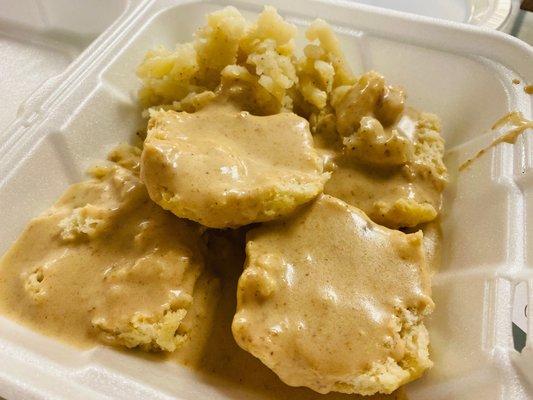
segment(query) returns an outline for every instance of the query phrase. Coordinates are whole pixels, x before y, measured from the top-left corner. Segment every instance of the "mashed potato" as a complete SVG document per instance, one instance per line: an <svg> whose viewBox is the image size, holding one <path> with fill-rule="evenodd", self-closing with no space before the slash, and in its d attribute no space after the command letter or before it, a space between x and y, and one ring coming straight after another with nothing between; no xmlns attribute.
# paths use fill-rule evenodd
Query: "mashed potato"
<svg viewBox="0 0 533 400"><path fill-rule="evenodd" d="M315 21L308 30L307 37L311 43L305 49L305 55L299 59L296 55L294 41L297 30L295 26L283 20L274 8L267 6L255 23L248 23L235 8L229 7L208 15L207 25L198 30L192 43L178 44L174 51L159 47L147 53L137 72L143 83L139 96L140 102L146 107L164 105L175 110L195 111L219 94L223 93L246 110L259 115L274 114L284 110L297 110L306 116L323 108L330 93L336 87L353 83L355 79L344 57L337 39L327 24L320 20Z"/></svg>
<svg viewBox="0 0 533 400"><path fill-rule="evenodd" d="M147 53L137 72L144 84L139 94L140 102L146 106L168 104L178 111L190 106L190 96L198 96L205 92L221 90L223 83L238 83L241 87L241 93L233 93L232 96L242 103L244 109L260 114L269 114L276 113L285 108L290 109L292 101L287 91L297 83L296 71L294 63L294 39L296 28L282 19L272 7L267 7L254 24L249 24L235 8L229 7L208 15L206 26L198 30L193 43L179 44L173 52L161 47ZM250 89L258 94L250 99L243 94Z"/></svg>
<svg viewBox="0 0 533 400"><path fill-rule="evenodd" d="M435 219L440 209L441 193L447 180L447 171L442 161L444 146L438 119L430 114L419 113L405 107L405 94L401 88L387 85L381 75L372 71L355 78L349 67L338 40L328 24L321 20L313 21L306 33L307 43L300 58L296 53L294 43L296 28L282 19L272 7L266 7L255 23L248 23L235 8L229 7L208 15L206 26L198 30L194 42L178 45L174 51L161 48L148 52L137 73L144 83L138 98L144 106L190 112L197 111L217 99L233 103L240 109L256 115L269 115L290 111L308 119L315 145L325 152L331 176L325 188L326 192L362 209L375 221L392 228L412 227Z"/></svg>

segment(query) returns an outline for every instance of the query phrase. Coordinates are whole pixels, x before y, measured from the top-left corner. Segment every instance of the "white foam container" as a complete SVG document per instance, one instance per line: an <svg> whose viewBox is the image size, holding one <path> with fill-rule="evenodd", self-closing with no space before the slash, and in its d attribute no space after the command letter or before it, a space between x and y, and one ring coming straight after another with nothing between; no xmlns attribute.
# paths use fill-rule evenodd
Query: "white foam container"
<svg viewBox="0 0 533 400"><path fill-rule="evenodd" d="M0 110L0 130L4 128L15 119L20 104L47 80L58 75L101 33L138 1L133 0L0 0L0 70L0 90L9 95L2 98Z"/></svg>
<svg viewBox="0 0 533 400"><path fill-rule="evenodd" d="M469 23L474 25L497 29L503 25L508 17L512 7L512 0L433 0L429 1L425 0L352 0L357 2L410 13L457 22Z"/></svg>
<svg viewBox="0 0 533 400"><path fill-rule="evenodd" d="M405 86L411 106L441 115L448 152L447 161L452 180L445 193L442 223L444 236L443 265L432 281L436 309L429 322L434 368L416 383L408 385L409 398L423 400L478 399L523 400L533 398L533 334L529 336L521 354L514 350L511 327L515 286L521 282L521 305L533 303L533 222L533 136L525 133L514 145L500 144L459 175L456 167L497 135L489 129L494 121L514 109L533 119L532 100L513 79L533 83L533 50L529 45L497 32L339 1L269 1L282 15L302 28L317 16L327 20L336 29L352 67L357 73L373 68L383 73L391 83ZM195 28L203 24L205 13L233 4L250 17L261 10L263 2L251 0L233 1L159 0L131 2L122 16L61 74L40 88L20 111L17 119L0 135L0 253L4 252L21 232L27 221L48 207L68 185L83 178L85 168L96 159L102 159L113 145L130 139L142 122L134 98L139 85L134 73L146 50L160 44L172 47L177 41L189 41ZM41 335L0 316L0 396L10 399L256 399L257 395L242 388L225 385L224 381L206 379L177 364L152 362L102 346L84 352ZM521 328L533 332L532 320L522 319Z"/></svg>

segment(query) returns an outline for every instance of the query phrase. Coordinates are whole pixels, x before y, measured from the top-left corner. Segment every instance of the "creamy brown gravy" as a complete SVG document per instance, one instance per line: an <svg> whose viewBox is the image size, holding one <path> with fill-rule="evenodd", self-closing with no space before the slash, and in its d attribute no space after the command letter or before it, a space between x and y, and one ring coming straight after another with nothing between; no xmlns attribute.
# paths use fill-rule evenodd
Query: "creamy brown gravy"
<svg viewBox="0 0 533 400"><path fill-rule="evenodd" d="M207 341L201 346L192 346L186 343L183 349L169 356L173 359L180 359L181 351L188 351L197 352L196 362L190 365L200 374L205 381L231 387L236 387L251 393L258 399L329 400L367 399L372 400L405 400L406 396L402 388L390 395L363 396L332 393L325 395L317 393L307 388L299 387L290 387L285 384L267 367L256 358L239 347L236 343L231 332L231 325L235 312L237 283L242 271L245 256L244 251L244 235L248 229L241 229L237 231L213 231L208 234L209 263L221 281L221 292L218 305L214 310L214 321Z"/></svg>
<svg viewBox="0 0 533 400"><path fill-rule="evenodd" d="M436 219L428 223L412 228L405 228L401 230L406 233L415 233L420 230L423 232L423 241L424 251L429 272L433 275L440 270L442 254L442 242L443 236L440 219L438 216Z"/></svg>
<svg viewBox="0 0 533 400"><path fill-rule="evenodd" d="M344 152L335 138L324 137L317 135L314 142L322 149L326 170L332 173L331 178L326 182L324 193L337 197L352 205L356 206L365 212L373 221L392 228L407 226L415 226L434 219L440 210L441 204L441 195L446 179L446 171L434 171L429 168L426 161L421 162L417 159L413 162L395 166L378 166L361 162L351 155ZM418 127L417 122L420 118L420 113L407 107L396 123L385 128L388 136L392 136L392 130L397 135L410 142L416 141ZM395 203L406 200L411 203L411 209L402 214L393 212ZM435 154L427 154L428 157L439 157ZM424 150L430 152L429 147Z"/></svg>
<svg viewBox="0 0 533 400"><path fill-rule="evenodd" d="M239 387L263 399L277 399L312 400L327 399L336 400L364 398L359 396L338 394L321 395L308 389L288 387L269 369L257 359L236 345L231 332L231 323L235 312L236 302L235 296L237 283L244 261L244 230L236 231L213 231L208 233L208 272L201 275L194 288L194 300L183 323L184 330L188 331L189 340L179 349L171 354L134 352L137 356L157 360L171 360L190 367L197 371L201 379L217 384ZM47 296L53 300L37 308L23 290L20 280L21 271L27 270L27 264L17 257L31 249L41 255L49 251L47 238L52 241L49 228L56 225L48 221L29 223L28 231L0 262L0 311L7 316L28 325L33 329L83 348L93 347L98 343L87 318L88 306L79 298L100 295L92 291L100 292L101 279L90 280L100 268L91 263L71 263L68 268L62 268L68 275L54 277L55 290ZM402 389L391 395L363 397L367 399L404 399ZM79 184L69 189L69 194L78 193L83 186ZM64 301L65 296L72 296L79 301ZM34 224L40 227L39 231L32 232ZM97 197L100 193L83 193ZM42 246L35 247L35 243L42 243ZM53 221L60 220L59 215ZM135 295L129 299L135 301Z"/></svg>
<svg viewBox="0 0 533 400"><path fill-rule="evenodd" d="M293 211L298 205L311 199L321 192L327 176L322 174L322 162L313 146L313 141L307 120L289 112L268 116L254 116L220 100L215 101L196 113L157 111L152 114L142 156L141 175L151 197L155 202L179 216L196 221L206 226L217 228L234 227L272 219Z"/></svg>
<svg viewBox="0 0 533 400"><path fill-rule="evenodd" d="M529 129L533 129L533 121L527 119L519 112L514 111L501 118L492 126L492 130L496 130L508 125L508 129L486 147L477 152L473 158L469 159L459 166L459 171L463 171L471 165L475 161L485 154L487 151L501 143L505 143L514 144L519 136L527 130Z"/></svg>
<svg viewBox="0 0 533 400"><path fill-rule="evenodd" d="M389 359L401 360L407 356L401 340L395 333L393 318L400 308L418 310L431 309L430 283L423 250L421 234L406 235L398 231L385 228L373 223L359 210L329 196L321 196L300 212L284 220L266 224L249 232L247 236L247 266L239 281L238 294L239 307L233 323L233 333L239 345L248 350L276 372L286 383L297 386L304 385L321 392L346 390L349 383L371 368L373 362L385 364ZM381 371L375 375L390 374L389 370Z"/></svg>
<svg viewBox="0 0 533 400"><path fill-rule="evenodd" d="M102 283L109 261L106 248L116 249L118 256L127 249L126 259L131 257L129 243L133 240L132 232L147 221L159 221L167 227L145 241L163 242L172 247L162 236L168 236L165 229L176 229L185 233L184 240L190 235L197 237L192 228L181 226L177 219L153 205L135 179L130 176L125 181L131 180L133 193L132 204L125 207L87 183L72 186L51 212L31 223L20 240L4 257L0 263L0 312L48 335L55 336L82 347L92 347L101 335L93 326L94 315L103 317L108 321L120 321L114 327L124 324L124 315L140 310L148 313L163 310L169 303L169 293L177 287L191 293L194 286L194 300L181 324L180 331L188 333L188 339L180 349L169 355L160 355L155 358L171 359L194 368L207 379L220 380L244 387L263 398L324 399L352 399L360 396L336 394L320 395L308 389L288 387L271 371L258 360L237 346L231 334L231 323L235 310L235 293L237 279L242 270L242 239L222 232L224 245L210 243L209 253L210 261L209 271L194 267L189 278L177 277L171 282L152 281L149 285L144 281L147 276L126 274L126 284L119 283L118 296L115 300L107 294L111 286ZM76 244L58 244L59 224L72 208L87 203L104 204L107 209L118 210L129 207L137 213L122 215L115 225L106 226L105 241L98 242L96 252L102 251L101 256L91 255L82 262L69 262L74 255L91 254L92 249L83 241ZM52 260L48 270L58 272L44 277L47 282L47 300L36 306L35 301L29 298L23 288L21 273L30 269L41 259ZM135 173L139 172L139 151L120 146L109 155L111 160ZM68 248L67 257L63 259L60 248ZM377 396L374 398L396 398L398 394L389 396ZM65 302L65 297L78 300ZM33 248L31 253L26 252L29 247ZM34 242L43 244L35 247ZM138 258L144 255L135 253ZM126 260L121 258L117 264Z"/></svg>
<svg viewBox="0 0 533 400"><path fill-rule="evenodd" d="M364 210L377 222L388 223L379 214L378 204L390 205L403 198L413 200L418 203L434 205L437 211L440 207L441 195L430 181L418 179L414 179L402 170L390 171L370 168L352 161L345 157L340 156L336 161L336 168L330 180L326 182L324 191Z"/></svg>
<svg viewBox="0 0 533 400"><path fill-rule="evenodd" d="M95 178L71 186L54 206L30 222L18 240L0 260L0 309L3 314L23 322L40 331L83 346L92 345L96 337L105 342L130 347L139 346L144 348L173 350L185 337L187 324L180 324L184 314L190 306L195 282L204 269L199 227L189 221L179 220L150 201L144 187L133 173L118 166L98 167ZM171 333L159 340L143 331L142 324L163 321L173 319L172 325L179 326L176 336Z"/></svg>
<svg viewBox="0 0 533 400"><path fill-rule="evenodd" d="M193 368L206 380L227 385L234 385L251 392L260 398L269 399L354 399L363 397L336 393L321 395L308 389L289 387L280 381L278 377L257 359L237 346L231 333L231 324L235 311L236 304L235 296L237 281L241 273L244 260L244 236L242 231L221 231L208 233L208 265L210 271L201 275L194 288L194 300L183 322L183 329L189 332L189 340L179 349L170 355L152 354L149 359L169 359ZM81 347L93 347L97 339L87 317L87 311L92 307L85 303L89 297L101 295L101 276L94 273L102 270L100 265L88 262L58 265L68 274L54 277L51 283L57 286L47 296L50 300L37 307L24 291L21 284L21 272L28 269L26 261L18 257L23 253L27 253L29 247L34 253L27 256L31 258L51 257L49 244L55 241L52 237L57 223L63 215L43 216L45 222L37 220L29 225L25 234L0 262L0 309L2 313L48 335L54 336ZM88 196L95 202L100 201L101 193L94 190L94 186L81 183L71 187L61 201L67 205L75 198L82 202L90 200ZM120 164L129 165L134 171L139 164L130 155L128 149L119 149L110 155ZM364 397L366 399L404 399L403 389L391 395ZM79 300L65 302L65 296ZM136 296L128 296L131 302L136 302ZM146 353L137 353L140 357L147 357ZM142 304L148 308L150 302ZM36 242L43 245L35 247Z"/></svg>

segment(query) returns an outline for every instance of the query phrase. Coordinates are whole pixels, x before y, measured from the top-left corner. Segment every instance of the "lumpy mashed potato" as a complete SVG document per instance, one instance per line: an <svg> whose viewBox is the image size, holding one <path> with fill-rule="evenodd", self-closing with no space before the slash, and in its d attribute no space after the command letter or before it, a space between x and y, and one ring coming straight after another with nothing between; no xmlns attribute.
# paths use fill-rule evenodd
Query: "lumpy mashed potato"
<svg viewBox="0 0 533 400"><path fill-rule="evenodd" d="M303 49L303 55L298 56L294 44L296 28L282 19L272 7L266 7L255 23L248 23L235 8L229 7L208 15L206 26L197 31L194 42L178 45L174 51L158 48L148 53L138 69L138 74L144 83L139 95L142 104L193 113L216 99L224 99L253 114L268 115L291 111L308 119L315 144L323 153L331 179L326 183L325 192L360 208L375 221L392 228L413 227L433 220L437 217L441 204L441 194L447 181L447 171L443 163L444 143L438 118L431 114L417 112L405 106L406 96L401 88L388 85L379 73L370 72L357 77L351 72L338 40L328 24L318 19L307 28L306 37L309 42Z"/></svg>
<svg viewBox="0 0 533 400"><path fill-rule="evenodd" d="M178 110L190 111L197 109L223 92L243 109L259 115L272 114L293 109L300 114L309 114L324 107L331 92L336 87L353 83L355 79L344 57L337 39L327 24L320 20L315 21L308 30L307 37L312 43L305 48L305 55L298 58L295 51L294 39L297 31L295 26L283 20L274 8L266 6L255 23L248 23L235 8L229 7L208 15L206 26L198 30L192 43L178 44L174 50L159 47L147 53L137 72L144 84L139 94L140 102L146 106L166 105Z"/></svg>
<svg viewBox="0 0 533 400"><path fill-rule="evenodd" d="M172 104L178 110L190 108L194 98L210 97L207 93L218 90L225 85L236 85L231 94L244 108L259 114L270 114L278 112L283 108L290 107L291 101L288 91L293 88L297 78L294 63L294 39L296 28L282 19L272 7L267 7L254 24L249 24L235 8L229 7L208 15L206 26L198 30L193 43L178 44L174 51L158 48L149 52L138 69L138 75L143 80L144 86L139 95L140 101L146 105ZM248 92L253 96L244 96Z"/></svg>

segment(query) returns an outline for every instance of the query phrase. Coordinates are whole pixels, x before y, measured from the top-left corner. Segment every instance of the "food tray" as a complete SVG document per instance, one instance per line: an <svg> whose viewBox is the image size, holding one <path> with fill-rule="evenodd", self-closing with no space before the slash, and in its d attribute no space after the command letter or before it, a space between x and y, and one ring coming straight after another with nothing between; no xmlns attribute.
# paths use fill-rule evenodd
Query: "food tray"
<svg viewBox="0 0 533 400"><path fill-rule="evenodd" d="M353 0L360 3L382 7L415 14L458 22L468 23L479 26L495 29L499 29L505 22L511 12L512 4L512 0L434 0L430 1L424 0Z"/></svg>
<svg viewBox="0 0 533 400"><path fill-rule="evenodd" d="M520 284L520 308L533 301L533 223L533 135L523 134L514 145L500 144L460 174L457 167L497 135L489 130L494 121L513 109L532 119L532 98L523 91L523 83L533 83L533 49L524 43L494 31L341 1L270 1L283 16L302 28L319 16L334 26L355 73L374 68L384 74L392 84L402 85L407 91L409 105L441 115L447 147L447 162L452 181L445 193L442 225L444 236L442 266L432 281L436 309L429 321L434 368L407 390L410 400L491 399L524 400L533 397L528 381L533 371L533 335L529 336L521 354L514 349L512 323L516 284ZM170 48L178 41L189 41L196 27L202 24L206 13L233 4L249 17L261 11L263 1L137 1L54 81L41 87L21 110L10 128L0 132L0 250L5 252L29 220L48 207L68 185L83 178L85 168L98 159L102 159L113 145L130 139L143 122L134 99L139 85L134 73L146 50L162 43ZM267 390L257 393L215 377L202 376L177 364L157 362L101 346L83 351L43 336L0 317L0 395L8 399L229 399L276 398L276 393ZM533 333L532 320L523 319L520 326ZM511 83L518 78L522 84Z"/></svg>
<svg viewBox="0 0 533 400"><path fill-rule="evenodd" d="M1 79L0 89L9 95L3 97L0 112L0 129L2 130L15 120L20 104L45 82L58 76L100 34L131 6L139 0L0 0L0 52L2 59L0 66Z"/></svg>

